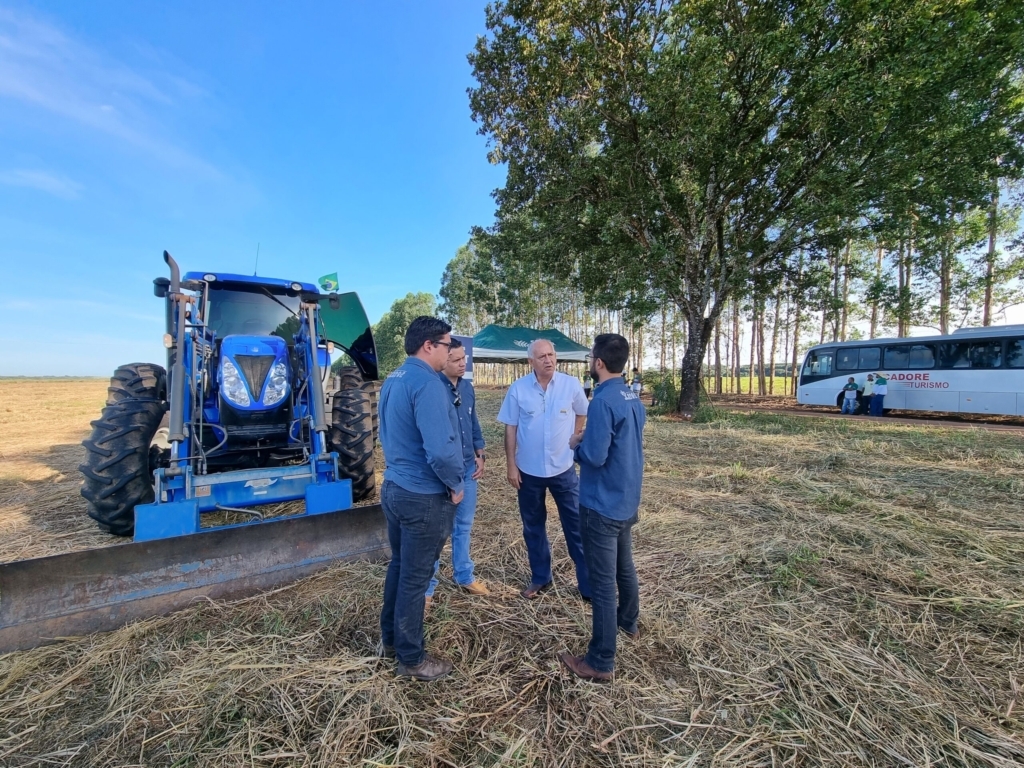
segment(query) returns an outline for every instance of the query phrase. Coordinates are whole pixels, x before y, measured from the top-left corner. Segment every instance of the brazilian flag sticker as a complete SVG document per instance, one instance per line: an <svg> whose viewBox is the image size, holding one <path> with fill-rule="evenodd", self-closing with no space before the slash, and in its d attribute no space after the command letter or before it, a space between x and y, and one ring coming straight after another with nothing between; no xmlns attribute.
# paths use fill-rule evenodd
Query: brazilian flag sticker
<svg viewBox="0 0 1024 768"><path fill-rule="evenodd" d="M318 279L319 285L322 290L329 293L338 291L339 285L339 277L337 272L322 276Z"/></svg>

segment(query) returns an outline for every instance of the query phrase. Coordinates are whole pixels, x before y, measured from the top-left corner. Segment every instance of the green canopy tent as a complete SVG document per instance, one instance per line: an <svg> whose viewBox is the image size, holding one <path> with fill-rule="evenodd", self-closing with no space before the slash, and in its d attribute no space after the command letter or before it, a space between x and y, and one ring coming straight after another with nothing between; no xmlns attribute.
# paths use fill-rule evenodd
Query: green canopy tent
<svg viewBox="0 0 1024 768"><path fill-rule="evenodd" d="M473 348L472 355L474 363L523 363L527 361L527 347L532 340L543 339L551 341L560 362L585 362L590 349L573 341L562 333L554 329L540 330L523 327L505 327L492 324L484 327L473 338Z"/></svg>

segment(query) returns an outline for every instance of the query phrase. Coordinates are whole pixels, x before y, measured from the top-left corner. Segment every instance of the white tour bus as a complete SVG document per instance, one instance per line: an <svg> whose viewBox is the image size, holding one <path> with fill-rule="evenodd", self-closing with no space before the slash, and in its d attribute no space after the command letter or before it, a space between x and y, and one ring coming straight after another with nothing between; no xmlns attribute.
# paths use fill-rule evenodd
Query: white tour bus
<svg viewBox="0 0 1024 768"><path fill-rule="evenodd" d="M808 350L800 376L797 398L799 404L842 406L842 389L851 375L862 387L868 373L888 373L888 389L883 402L885 409L1013 415L1024 415L1024 325L1005 325L980 328L964 328L950 335L907 338L873 339L817 345ZM868 411L866 401L861 411Z"/></svg>

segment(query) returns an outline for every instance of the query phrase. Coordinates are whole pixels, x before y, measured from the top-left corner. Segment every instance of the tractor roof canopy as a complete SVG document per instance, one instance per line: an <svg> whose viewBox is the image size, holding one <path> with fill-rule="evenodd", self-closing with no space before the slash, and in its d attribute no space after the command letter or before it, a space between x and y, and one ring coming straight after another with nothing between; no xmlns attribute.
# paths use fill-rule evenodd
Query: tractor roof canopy
<svg viewBox="0 0 1024 768"><path fill-rule="evenodd" d="M318 287L311 283L258 276L232 274L228 273L200 272L193 271L185 274L183 279L212 282L228 282L243 283L256 286L260 285L270 287L288 289L294 283L301 286L300 291L310 293L319 293ZM210 281L210 275L215 279Z"/></svg>

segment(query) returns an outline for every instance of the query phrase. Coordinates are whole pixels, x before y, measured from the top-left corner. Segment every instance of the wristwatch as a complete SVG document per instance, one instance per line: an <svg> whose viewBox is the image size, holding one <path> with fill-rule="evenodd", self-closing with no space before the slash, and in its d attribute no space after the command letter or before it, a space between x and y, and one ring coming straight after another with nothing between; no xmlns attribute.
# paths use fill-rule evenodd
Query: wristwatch
<svg viewBox="0 0 1024 768"><path fill-rule="evenodd" d="M476 453L477 457L485 461L486 463L487 457L486 453L481 451L482 452Z"/></svg>

